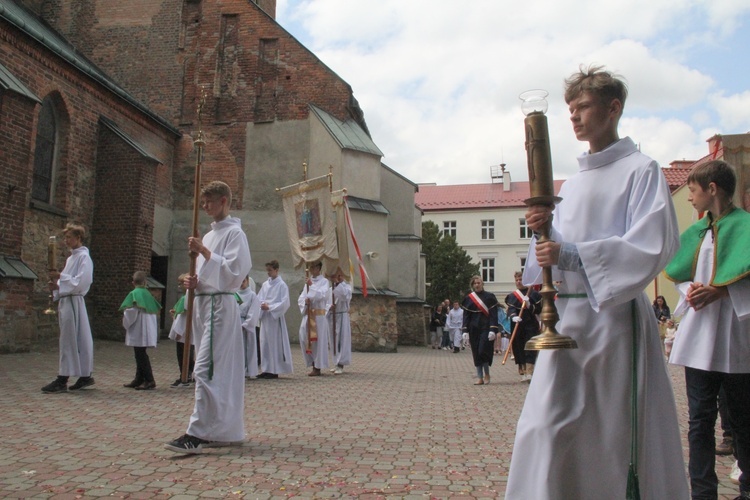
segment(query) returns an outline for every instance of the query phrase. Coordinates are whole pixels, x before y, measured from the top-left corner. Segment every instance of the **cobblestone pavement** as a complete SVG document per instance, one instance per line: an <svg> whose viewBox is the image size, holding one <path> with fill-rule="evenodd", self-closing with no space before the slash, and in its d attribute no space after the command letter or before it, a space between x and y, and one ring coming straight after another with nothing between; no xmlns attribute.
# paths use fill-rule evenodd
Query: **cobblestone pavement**
<svg viewBox="0 0 750 500"><path fill-rule="evenodd" d="M73 499L110 496L125 498L231 498L266 499L309 498L503 498L516 423L528 385L519 381L511 360L503 367L496 357L490 386L472 386L474 371L468 350L460 353L404 346L396 354L354 353L354 365L341 375L307 378L299 347L293 345L295 374L274 380L254 380L246 382L246 443L240 447L209 449L201 455L181 456L164 449L162 444L184 433L193 405L193 390L167 387L179 375L173 343L163 340L157 349L149 350L158 386L155 391L135 391L123 388L135 371L133 351L118 342L95 342L95 386L73 394L42 394L39 389L56 376L57 351L0 356L0 411L0 497ZM733 498L737 489L727 479L732 459L717 456L721 499ZM681 369L671 368L683 429L687 413ZM585 453L604 453L590 442Z"/></svg>

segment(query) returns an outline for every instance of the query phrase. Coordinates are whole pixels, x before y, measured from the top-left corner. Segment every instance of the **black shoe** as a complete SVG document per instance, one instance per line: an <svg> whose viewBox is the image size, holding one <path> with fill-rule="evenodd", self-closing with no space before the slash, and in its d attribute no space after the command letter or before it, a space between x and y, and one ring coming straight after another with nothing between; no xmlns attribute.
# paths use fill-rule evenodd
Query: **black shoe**
<svg viewBox="0 0 750 500"><path fill-rule="evenodd" d="M184 383L182 382L181 378L179 378L168 387L173 388L189 388L193 382L191 379Z"/></svg>
<svg viewBox="0 0 750 500"><path fill-rule="evenodd" d="M720 456L729 455L733 454L734 450L733 445L733 437L724 437L721 443L717 444L715 450L715 454Z"/></svg>
<svg viewBox="0 0 750 500"><path fill-rule="evenodd" d="M67 381L58 377L52 382L41 388L41 391L45 393L52 393L67 392Z"/></svg>
<svg viewBox="0 0 750 500"><path fill-rule="evenodd" d="M76 383L69 387L69 390L73 391L77 390L94 385L96 380L90 376L88 377L80 377L76 382Z"/></svg>
<svg viewBox="0 0 750 500"><path fill-rule="evenodd" d="M165 449L178 453L191 454L198 454L202 453L203 446L209 442L193 436L186 434L164 445Z"/></svg>
<svg viewBox="0 0 750 500"><path fill-rule="evenodd" d="M144 382L140 385L134 388L136 390L152 390L156 388L156 386L155 381L147 381L145 382Z"/></svg>
<svg viewBox="0 0 750 500"><path fill-rule="evenodd" d="M136 379L135 379L130 382L131 383L126 384L123 384L123 387L128 388L135 388L141 385L143 382Z"/></svg>

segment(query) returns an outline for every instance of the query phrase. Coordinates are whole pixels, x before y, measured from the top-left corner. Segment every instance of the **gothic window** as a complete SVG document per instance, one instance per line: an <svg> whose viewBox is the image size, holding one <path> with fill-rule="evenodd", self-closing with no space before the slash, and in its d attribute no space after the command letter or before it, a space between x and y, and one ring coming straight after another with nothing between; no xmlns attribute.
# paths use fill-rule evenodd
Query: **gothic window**
<svg viewBox="0 0 750 500"><path fill-rule="evenodd" d="M52 205L54 194L54 178L56 171L56 148L58 140L58 125L52 100L49 96L43 100L38 120L34 160L34 167L32 187L32 198Z"/></svg>

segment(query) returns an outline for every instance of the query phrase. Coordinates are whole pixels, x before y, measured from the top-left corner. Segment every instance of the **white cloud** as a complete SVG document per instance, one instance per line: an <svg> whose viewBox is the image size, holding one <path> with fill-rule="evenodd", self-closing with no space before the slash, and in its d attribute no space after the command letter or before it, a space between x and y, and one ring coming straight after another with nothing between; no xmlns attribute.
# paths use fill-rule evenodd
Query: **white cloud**
<svg viewBox="0 0 750 500"><path fill-rule="evenodd" d="M725 97L721 95L717 95L711 96L710 101L715 108L719 116L724 133L744 133L750 131L750 91L746 91L740 94L736 94Z"/></svg>
<svg viewBox="0 0 750 500"><path fill-rule="evenodd" d="M575 157L586 148L573 137L562 95L563 79L577 69L579 64L601 63L625 76L631 90L621 127L621 136L630 135L643 145L643 150L664 165L673 160L706 155L705 130L750 127L750 93L739 93L723 98L720 77L706 72L705 65L690 60L693 47L707 40L718 43L748 20L748 0L617 0L602 4L600 0L530 0L520 5L509 0L476 0L454 3L419 0L278 0L277 9L282 26L305 30L309 49L352 86L374 139L385 155L384 162L415 182L461 183L489 181L489 166L505 161L516 179L526 179L523 122L518 94L530 88L544 88L550 92L549 122L555 175L564 177L577 170ZM745 50L729 48L715 57L730 57ZM747 69L738 68L747 79Z"/></svg>

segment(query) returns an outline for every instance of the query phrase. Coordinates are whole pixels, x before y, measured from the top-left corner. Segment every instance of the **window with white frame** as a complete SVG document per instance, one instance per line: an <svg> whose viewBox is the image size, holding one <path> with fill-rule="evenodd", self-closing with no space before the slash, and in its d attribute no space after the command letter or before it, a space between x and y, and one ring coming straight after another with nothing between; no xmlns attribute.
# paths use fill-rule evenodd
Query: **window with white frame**
<svg viewBox="0 0 750 500"><path fill-rule="evenodd" d="M443 221L443 236L451 236L455 239L457 236L457 225L456 221Z"/></svg>
<svg viewBox="0 0 750 500"><path fill-rule="evenodd" d="M533 235L533 231L528 226L525 218L520 218L519 221L520 239L531 239Z"/></svg>
<svg viewBox="0 0 750 500"><path fill-rule="evenodd" d="M481 220L481 240L495 240L495 220Z"/></svg>
<svg viewBox="0 0 750 500"><path fill-rule="evenodd" d="M521 268L521 272L523 273L525 269L526 261L527 260L526 257L522 257L520 258Z"/></svg>
<svg viewBox="0 0 750 500"><path fill-rule="evenodd" d="M487 283L491 283L495 281L495 258L482 258L480 268L483 281Z"/></svg>

